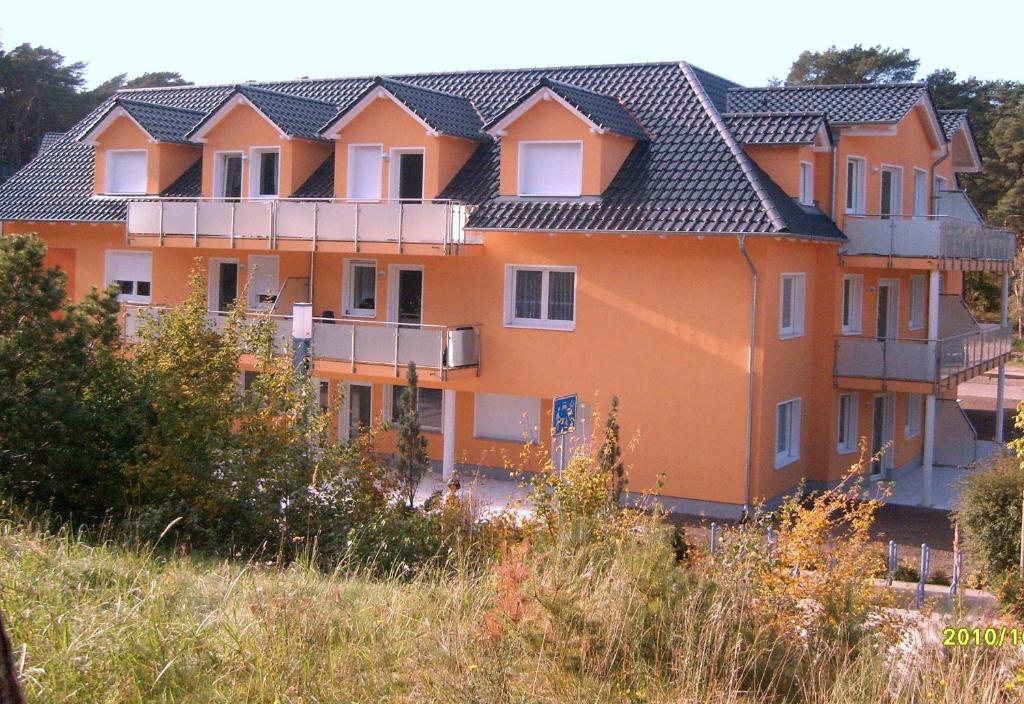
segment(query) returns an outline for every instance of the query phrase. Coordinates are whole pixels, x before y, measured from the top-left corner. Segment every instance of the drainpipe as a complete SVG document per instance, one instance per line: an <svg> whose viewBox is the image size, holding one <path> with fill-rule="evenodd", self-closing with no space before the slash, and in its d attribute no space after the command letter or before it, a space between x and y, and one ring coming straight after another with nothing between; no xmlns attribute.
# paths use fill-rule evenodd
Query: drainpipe
<svg viewBox="0 0 1024 704"><path fill-rule="evenodd" d="M832 153L832 174L831 195L830 216L834 223L838 223L836 210L837 206L838 170L838 144L836 140L833 140Z"/></svg>
<svg viewBox="0 0 1024 704"><path fill-rule="evenodd" d="M750 308L751 312L748 353L748 398L746 426L745 473L744 510L749 516L750 505L752 501L752 475L753 431L755 375L754 377L757 309L757 297L759 276L756 268L749 255L745 245L746 235L738 235L739 249L751 273L751 287Z"/></svg>

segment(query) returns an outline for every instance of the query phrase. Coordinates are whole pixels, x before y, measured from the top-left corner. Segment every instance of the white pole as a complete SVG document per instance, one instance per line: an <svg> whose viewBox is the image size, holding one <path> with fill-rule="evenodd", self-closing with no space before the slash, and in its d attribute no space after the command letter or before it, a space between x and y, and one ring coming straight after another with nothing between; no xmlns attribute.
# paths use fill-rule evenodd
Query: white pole
<svg viewBox="0 0 1024 704"><path fill-rule="evenodd" d="M1004 420L1005 384L1006 377L1005 363L1000 363L998 367L998 374L996 408L996 414L995 441L1000 444L1004 442ZM1001 304L1001 325L1008 326L1008 307L1009 273L1004 273L1002 277Z"/></svg>
<svg viewBox="0 0 1024 704"><path fill-rule="evenodd" d="M446 485L453 475L455 467L456 415L456 391L449 389L443 389L443 425L442 429L443 443L442 468L442 480Z"/></svg>
<svg viewBox="0 0 1024 704"><path fill-rule="evenodd" d="M940 332L939 327L940 276L941 272L935 270L930 272L929 281L928 332L928 336L929 340L935 341L939 339Z"/></svg>
<svg viewBox="0 0 1024 704"><path fill-rule="evenodd" d="M923 474L923 506L929 506L933 505L933 477L936 407L936 398L933 393L926 396L924 427Z"/></svg>

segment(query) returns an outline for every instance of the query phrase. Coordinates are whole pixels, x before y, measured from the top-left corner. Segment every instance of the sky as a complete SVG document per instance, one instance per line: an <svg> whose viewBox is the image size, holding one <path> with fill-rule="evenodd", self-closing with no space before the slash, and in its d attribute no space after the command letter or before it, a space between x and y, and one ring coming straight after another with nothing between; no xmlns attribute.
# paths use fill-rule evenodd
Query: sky
<svg viewBox="0 0 1024 704"><path fill-rule="evenodd" d="M961 77L1024 80L1024 54L1020 47L1020 29L1024 24L1024 3L1019 0L927 0L862 0L858 3L726 0L658 2L650 0L507 0L500 2L473 0L375 0L323 2L179 0L169 3L49 0L45 3L7 2L0 16L0 43L8 49L25 42L56 49L70 61L85 61L88 88L124 71L131 77L150 71L177 71L195 84L499 68L683 60L746 85L759 85L774 77L784 77L800 51L857 44L907 48L921 61L920 78L937 68L952 68Z"/></svg>

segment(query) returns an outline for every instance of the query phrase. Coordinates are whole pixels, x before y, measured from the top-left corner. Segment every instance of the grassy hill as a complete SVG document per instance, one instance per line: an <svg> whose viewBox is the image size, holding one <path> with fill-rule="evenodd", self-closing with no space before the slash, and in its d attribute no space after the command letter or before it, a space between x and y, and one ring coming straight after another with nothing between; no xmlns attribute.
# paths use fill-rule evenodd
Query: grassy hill
<svg viewBox="0 0 1024 704"><path fill-rule="evenodd" d="M410 580L372 579L340 570L330 575L304 567L213 561L105 542L8 521L0 523L0 607L9 625L29 702L744 702L765 701L864 702L1015 702L1010 683L1019 659L1010 649L946 648L918 639L913 647L858 646L846 652L804 652L800 634L786 636L759 622L749 596L715 583L697 569L676 566L669 543L657 529L591 546L565 535L541 550L520 543L488 569L436 571Z"/></svg>

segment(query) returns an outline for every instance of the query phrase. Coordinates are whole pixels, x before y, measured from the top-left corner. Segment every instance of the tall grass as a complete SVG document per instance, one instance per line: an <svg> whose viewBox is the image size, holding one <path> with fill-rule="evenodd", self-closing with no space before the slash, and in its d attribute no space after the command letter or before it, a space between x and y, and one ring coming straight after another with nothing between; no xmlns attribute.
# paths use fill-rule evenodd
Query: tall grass
<svg viewBox="0 0 1024 704"><path fill-rule="evenodd" d="M492 570L434 570L410 580L372 578L344 566L327 575L299 561L286 568L251 563L215 562L87 536L8 521L0 524L0 608L7 618L28 698L37 702L661 702L1011 702L1003 688L1018 663L1010 649L943 649L930 643L907 649L868 645L848 653L806 652L795 639L756 619L752 594L718 585L695 570L677 566L662 528L652 522L629 535L594 543L565 530L542 547L523 544L507 549Z"/></svg>

